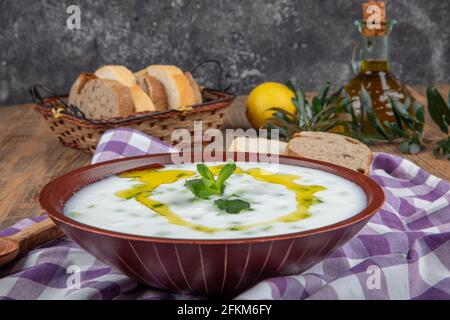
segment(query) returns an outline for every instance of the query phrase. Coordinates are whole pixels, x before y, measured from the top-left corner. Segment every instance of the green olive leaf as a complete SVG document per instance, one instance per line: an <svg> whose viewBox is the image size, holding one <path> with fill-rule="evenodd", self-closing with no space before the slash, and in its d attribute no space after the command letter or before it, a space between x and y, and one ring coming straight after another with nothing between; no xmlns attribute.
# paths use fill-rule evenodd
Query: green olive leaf
<svg viewBox="0 0 450 320"><path fill-rule="evenodd" d="M381 135L385 138L389 140L390 140L390 138L388 134L385 130L373 111L371 97L363 85L361 88L360 96L361 104L361 108L366 111L369 122L374 129Z"/></svg>
<svg viewBox="0 0 450 320"><path fill-rule="evenodd" d="M290 80L286 80L284 84L294 93L296 93L297 89L296 91L296 87L295 84Z"/></svg>
<svg viewBox="0 0 450 320"><path fill-rule="evenodd" d="M303 127L304 127L307 122L307 113L304 102L301 102L301 100L303 99L295 97L297 98L293 98L292 101L295 107L297 108L299 116L298 119L298 126L302 128Z"/></svg>
<svg viewBox="0 0 450 320"><path fill-rule="evenodd" d="M434 155L436 156L440 156L440 155L444 156L445 159L450 160L450 137L445 138L445 139L438 141L434 150Z"/></svg>
<svg viewBox="0 0 450 320"><path fill-rule="evenodd" d="M317 97L314 97L312 101L312 106L311 111L312 109L312 114L315 115L319 113L322 109L322 104L321 100Z"/></svg>
<svg viewBox="0 0 450 320"><path fill-rule="evenodd" d="M275 107L267 109L272 111L274 111L274 115L278 113L280 113L284 115L285 117L291 121L296 118L296 115L284 109L278 107Z"/></svg>
<svg viewBox="0 0 450 320"><path fill-rule="evenodd" d="M327 81L321 88L319 92L318 99L321 105L324 105L326 102L327 96L328 98L328 94L330 87L330 83ZM313 104L314 106L314 103Z"/></svg>
<svg viewBox="0 0 450 320"><path fill-rule="evenodd" d="M431 117L433 120L439 127L441 131L447 134L449 133L448 127L450 120L450 108L445 102L443 98L436 88L432 86L428 86L427 91L428 109Z"/></svg>
<svg viewBox="0 0 450 320"><path fill-rule="evenodd" d="M397 105L397 104L396 100L392 99L393 98L389 97L390 103L393 110L394 116L397 124L400 129L403 130L402 116L401 111Z"/></svg>
<svg viewBox="0 0 450 320"><path fill-rule="evenodd" d="M274 112L272 115L273 118L276 118L286 122L289 123L291 122L291 120L285 113L279 112Z"/></svg>
<svg viewBox="0 0 450 320"><path fill-rule="evenodd" d="M395 135L399 137L409 138L409 137L406 131L405 131L396 123L391 122L387 121L384 121L383 123L385 127L389 128L392 132Z"/></svg>
<svg viewBox="0 0 450 320"><path fill-rule="evenodd" d="M420 102L416 101L414 101L413 106L415 113L416 118L420 123L424 123L425 121L424 111L424 107Z"/></svg>

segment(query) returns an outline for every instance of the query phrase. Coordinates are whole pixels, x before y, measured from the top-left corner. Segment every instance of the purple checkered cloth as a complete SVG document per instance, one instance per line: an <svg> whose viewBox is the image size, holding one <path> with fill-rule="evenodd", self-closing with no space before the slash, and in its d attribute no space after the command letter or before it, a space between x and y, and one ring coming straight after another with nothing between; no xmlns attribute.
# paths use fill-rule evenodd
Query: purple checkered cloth
<svg viewBox="0 0 450 320"><path fill-rule="evenodd" d="M377 153L372 164L371 177L382 186L386 195L386 204L354 238L321 262L299 275L273 278L261 282L236 297L240 299L450 299L450 184L428 173L409 161L389 154ZM81 249L68 238L64 237L32 251L12 264L0 271L0 299L192 299L203 298L170 293L143 285L112 269ZM173 151L174 149L153 138L129 129L115 129L104 134L92 162L103 161L128 156ZM0 231L0 236L10 235L43 218L39 217L25 220L8 229ZM79 289L72 285L74 271L78 271L80 282Z"/></svg>

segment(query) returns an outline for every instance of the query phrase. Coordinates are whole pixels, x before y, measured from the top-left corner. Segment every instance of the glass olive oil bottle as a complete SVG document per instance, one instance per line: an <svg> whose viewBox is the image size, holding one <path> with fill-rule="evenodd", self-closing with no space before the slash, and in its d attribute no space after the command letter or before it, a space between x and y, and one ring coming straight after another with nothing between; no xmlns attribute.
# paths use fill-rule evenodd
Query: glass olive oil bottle
<svg viewBox="0 0 450 320"><path fill-rule="evenodd" d="M354 108L361 118L363 127L363 132L368 133L372 132L367 119L358 97L362 86L364 86L370 95L372 100L372 106L377 117L382 124L385 121L395 121L394 116L389 98L403 102L410 94L405 86L400 83L392 73L390 69L389 46L389 36L394 26L397 22L394 20L389 20L381 24L381 28L375 32L367 28L366 21L362 20L356 20L355 24L361 35L361 41L354 47L352 59L352 66L356 76L347 83L344 88L351 97L355 98L354 103Z"/></svg>

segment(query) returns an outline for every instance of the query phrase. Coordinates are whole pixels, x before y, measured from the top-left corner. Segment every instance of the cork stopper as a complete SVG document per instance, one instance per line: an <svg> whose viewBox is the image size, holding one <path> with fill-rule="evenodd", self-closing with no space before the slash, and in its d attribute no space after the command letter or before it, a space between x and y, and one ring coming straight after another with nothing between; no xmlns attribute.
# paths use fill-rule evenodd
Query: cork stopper
<svg viewBox="0 0 450 320"><path fill-rule="evenodd" d="M362 4L363 14L363 18L364 26L361 33L365 36L382 36L387 34L388 30L386 22L386 18L385 1L370 1Z"/></svg>

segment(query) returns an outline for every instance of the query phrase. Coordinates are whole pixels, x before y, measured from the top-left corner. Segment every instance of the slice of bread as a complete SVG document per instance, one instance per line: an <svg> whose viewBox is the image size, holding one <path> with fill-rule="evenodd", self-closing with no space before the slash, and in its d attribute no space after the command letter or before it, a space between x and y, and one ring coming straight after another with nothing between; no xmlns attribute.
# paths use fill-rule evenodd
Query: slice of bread
<svg viewBox="0 0 450 320"><path fill-rule="evenodd" d="M138 85L136 81L135 75L127 68L123 66L119 65L106 65L96 70L95 74L99 79L110 80L114 80L130 88L132 98L134 102L134 106L135 112L142 112L155 111L156 109L154 104L152 100Z"/></svg>
<svg viewBox="0 0 450 320"><path fill-rule="evenodd" d="M257 137L250 137L242 136L240 137L235 137L231 143L228 149L231 152L249 152L253 153L276 154L284 154L287 144L288 143L277 140L274 140Z"/></svg>
<svg viewBox="0 0 450 320"><path fill-rule="evenodd" d="M149 95L154 104L156 111L163 111L168 109L168 101L166 92L164 87L162 83L155 78L148 75L145 69L135 73L136 79L138 84L145 93Z"/></svg>
<svg viewBox="0 0 450 320"><path fill-rule="evenodd" d="M156 110L160 111L167 110L168 108L168 99L166 91L163 84L155 78L151 76L147 75L145 79L149 93L150 97L152 98L155 104L156 108Z"/></svg>
<svg viewBox="0 0 450 320"><path fill-rule="evenodd" d="M341 135L331 133L319 132L301 132L294 134L292 139L288 142L286 150L287 155L303 157L328 162L351 169L366 175L369 173L372 157L372 151L364 144L354 139Z"/></svg>
<svg viewBox="0 0 450 320"><path fill-rule="evenodd" d="M79 107L81 111L85 114L87 118L94 119L128 116L134 112L134 103L130 88L121 84L118 81L112 80L94 79L87 82L81 91L81 97Z"/></svg>
<svg viewBox="0 0 450 320"><path fill-rule="evenodd" d="M169 109L177 109L195 104L195 100L194 91L191 86L188 79L180 69L174 66L166 65L152 65L146 68L148 74L162 83L166 91Z"/></svg>
<svg viewBox="0 0 450 320"><path fill-rule="evenodd" d="M134 73L135 78L138 86L140 86L143 91L148 95L150 96L150 94L148 86L146 80L147 75L148 77L147 70L145 69L143 69L139 71Z"/></svg>
<svg viewBox="0 0 450 320"><path fill-rule="evenodd" d="M82 90L88 81L95 79L98 79L96 75L92 73L81 73L78 77L77 79L72 86L70 90L69 96L68 103L76 106L79 107L82 96L81 94Z"/></svg>
<svg viewBox="0 0 450 320"><path fill-rule="evenodd" d="M129 88L131 93L132 98L134 103L134 111L137 112L142 112L155 111L156 109L154 104L150 97L138 86L137 85Z"/></svg>
<svg viewBox="0 0 450 320"><path fill-rule="evenodd" d="M100 79L104 79L115 80L119 82L128 87L132 87L137 85L135 77L133 73L129 69L124 66L118 65L106 65L101 67L95 71L95 75Z"/></svg>
<svg viewBox="0 0 450 320"><path fill-rule="evenodd" d="M184 74L188 80L194 92L195 104L202 104L203 102L203 100L200 88L198 84L195 80L190 72L184 72Z"/></svg>

